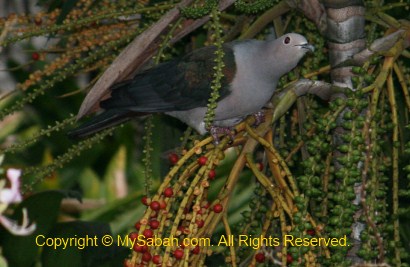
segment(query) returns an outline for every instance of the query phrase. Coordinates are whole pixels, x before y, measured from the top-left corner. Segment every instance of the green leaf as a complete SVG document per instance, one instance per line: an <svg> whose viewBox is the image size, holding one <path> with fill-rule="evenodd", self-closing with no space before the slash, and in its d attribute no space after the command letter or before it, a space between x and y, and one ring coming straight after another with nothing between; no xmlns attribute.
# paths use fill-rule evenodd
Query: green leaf
<svg viewBox="0 0 410 267"><path fill-rule="evenodd" d="M1 254L0 256L0 267L8 267L8 265L5 259Z"/></svg>
<svg viewBox="0 0 410 267"><path fill-rule="evenodd" d="M0 128L2 129L0 132L0 140L4 141L3 140L12 134L15 133L18 128L24 121L25 116L22 112L18 112L9 116L9 118L5 120L0 122Z"/></svg>
<svg viewBox="0 0 410 267"><path fill-rule="evenodd" d="M83 197L87 199L87 198L94 199L100 199L102 196L102 186L103 186L97 174L90 168L86 168L80 175L78 181L81 187L83 193Z"/></svg>
<svg viewBox="0 0 410 267"><path fill-rule="evenodd" d="M90 220L94 220L110 222L117 219L121 216L125 215L129 212L135 210L138 215L132 220L135 220L141 216L145 210L146 207L142 205L140 201L136 200L142 196L142 191L137 192L133 192L128 195L124 198L118 199L114 201L108 203L102 207L89 212L83 214L81 218L88 221ZM129 222L128 227L134 223L136 222L130 223ZM115 228L118 229L118 227Z"/></svg>
<svg viewBox="0 0 410 267"><path fill-rule="evenodd" d="M121 146L116 153L112 158L107 168L104 178L105 191L106 193L105 197L108 202L119 198L125 196L128 190L126 180L126 173L125 169L126 165L126 150L125 146ZM126 193L122 195L119 195L119 191L120 192Z"/></svg>
<svg viewBox="0 0 410 267"><path fill-rule="evenodd" d="M36 261L40 248L36 244L36 237L41 234L46 235L56 222L58 213L59 213L61 201L65 196L62 192L56 191L48 191L40 193L31 196L19 204L11 218L20 222L22 217L22 209L26 207L29 220L36 223L36 230L32 235L26 236L15 236L7 232L5 234L3 240L3 254L7 260L10 266L19 267L23 267L32 266Z"/></svg>
<svg viewBox="0 0 410 267"><path fill-rule="evenodd" d="M46 237L55 240L64 240L66 245L62 244L61 246L55 248L52 246L45 246L42 255L42 261L43 267L52 267L57 266L61 267L82 266L101 266L105 262L104 266L120 266L123 260L129 252L128 248L118 246L116 242L117 237L112 235L109 225L105 223L94 222L74 221L75 222L58 223ZM113 245L103 246L102 237L107 235L113 238Z"/></svg>

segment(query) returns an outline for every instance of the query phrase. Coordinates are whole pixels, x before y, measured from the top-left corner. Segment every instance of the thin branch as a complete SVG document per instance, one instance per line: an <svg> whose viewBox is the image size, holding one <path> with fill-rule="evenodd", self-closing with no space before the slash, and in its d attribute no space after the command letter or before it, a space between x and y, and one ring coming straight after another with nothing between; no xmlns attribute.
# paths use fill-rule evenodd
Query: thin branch
<svg viewBox="0 0 410 267"><path fill-rule="evenodd" d="M296 0L286 0L286 2L290 7L295 8L302 12L306 17L315 23L319 31L323 36L327 29L327 21L326 23L327 16L324 8L320 1L316 0L306 0L302 1Z"/></svg>
<svg viewBox="0 0 410 267"><path fill-rule="evenodd" d="M361 65L366 61L372 56L379 53L385 53L395 46L398 41L403 40L403 49L409 48L410 44L410 30L398 30L398 31L376 40L370 45L370 47L365 49L353 56L354 64Z"/></svg>
<svg viewBox="0 0 410 267"><path fill-rule="evenodd" d="M256 35L264 28L276 18L286 13L287 12L291 9L287 1L282 1L267 11L263 14L249 27L247 31L240 36L239 39L247 39L252 38Z"/></svg>
<svg viewBox="0 0 410 267"><path fill-rule="evenodd" d="M0 43L5 39L6 39L8 33L13 27L17 22L17 19L14 19L10 21L6 21L3 28L1 33L0 34ZM0 53L2 52L3 48L3 46L0 46Z"/></svg>
<svg viewBox="0 0 410 267"><path fill-rule="evenodd" d="M399 150L397 146L393 145L392 150L392 190L392 198L393 236L394 242L396 245L394 248L394 259L396 267L401 266L401 257L400 248L398 244L400 244L400 237L399 210L399 198L398 194L399 188ZM395 144L399 142L399 127L397 107L395 92L392 75L391 73L387 78L387 85L388 97L390 105L391 113L391 119L393 123L393 130L392 143Z"/></svg>

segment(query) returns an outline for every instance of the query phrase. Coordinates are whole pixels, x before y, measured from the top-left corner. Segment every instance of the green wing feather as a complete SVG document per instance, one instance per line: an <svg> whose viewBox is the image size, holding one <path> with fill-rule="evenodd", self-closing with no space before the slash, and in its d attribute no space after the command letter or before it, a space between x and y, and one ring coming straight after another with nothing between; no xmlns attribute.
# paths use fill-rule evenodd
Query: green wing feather
<svg viewBox="0 0 410 267"><path fill-rule="evenodd" d="M105 111L69 133L69 137L80 138L84 138L94 133L128 120L133 117L149 113L185 110L206 106L211 93L211 85L213 78L215 62L214 61L216 48L212 46L202 48L188 54L180 59L162 63L152 68L136 74L132 79L116 84L112 88L111 97L101 102L100 105ZM230 94L230 90L229 86L233 79L236 72L236 68L233 50L230 45L225 45L223 48L225 54L224 59L225 66L223 70L224 76L221 82L222 86L219 91L221 100Z"/></svg>
<svg viewBox="0 0 410 267"><path fill-rule="evenodd" d="M214 61L216 48L212 46L196 50L180 59L162 63L153 68L137 74L133 79L118 84L113 87L111 97L101 103L101 107L105 109L118 109L127 110L135 112L162 112L180 110L188 110L193 108L206 106L211 92L211 83L213 78L215 62ZM233 52L229 45L223 48L225 53L224 60L225 65L224 72L225 76L222 80L222 87L220 90L220 100L230 94L229 85L233 78L236 71Z"/></svg>

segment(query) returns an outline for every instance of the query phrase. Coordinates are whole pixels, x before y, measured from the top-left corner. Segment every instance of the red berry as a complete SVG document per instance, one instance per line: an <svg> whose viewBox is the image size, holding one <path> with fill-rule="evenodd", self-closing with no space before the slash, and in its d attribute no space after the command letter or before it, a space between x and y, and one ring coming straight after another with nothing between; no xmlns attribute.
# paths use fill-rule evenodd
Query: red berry
<svg viewBox="0 0 410 267"><path fill-rule="evenodd" d="M150 205L150 206L152 210L156 211L160 210L161 206L159 202L157 201L152 201Z"/></svg>
<svg viewBox="0 0 410 267"><path fill-rule="evenodd" d="M152 257L150 253L148 252L144 252L143 257L142 255L142 259L144 262L148 262L150 261Z"/></svg>
<svg viewBox="0 0 410 267"><path fill-rule="evenodd" d="M160 264L162 263L162 259L160 255L154 255L152 258L152 262L155 264Z"/></svg>
<svg viewBox="0 0 410 267"><path fill-rule="evenodd" d="M181 225L180 226L179 225L177 229L183 233L184 233L185 229L185 227Z"/></svg>
<svg viewBox="0 0 410 267"><path fill-rule="evenodd" d="M143 231L143 235L146 237L144 238L152 238L153 236L153 231L150 229L146 229Z"/></svg>
<svg viewBox="0 0 410 267"><path fill-rule="evenodd" d="M151 220L149 223L149 224L152 230L153 229L158 229L160 224L158 220Z"/></svg>
<svg viewBox="0 0 410 267"><path fill-rule="evenodd" d="M293 256L292 258L291 254L288 253L287 256L287 263L289 264L293 262Z"/></svg>
<svg viewBox="0 0 410 267"><path fill-rule="evenodd" d="M143 205L148 206L149 205L148 202L148 197L147 196L143 196L141 200L142 204L145 204Z"/></svg>
<svg viewBox="0 0 410 267"><path fill-rule="evenodd" d="M216 176L216 172L215 169L211 169L209 173L208 172L208 176L210 180L214 180Z"/></svg>
<svg viewBox="0 0 410 267"><path fill-rule="evenodd" d="M138 237L138 232L132 232L130 233L129 233L128 237L132 240L136 240Z"/></svg>
<svg viewBox="0 0 410 267"><path fill-rule="evenodd" d="M32 59L36 61L40 59L40 57L39 53L35 52L33 52L31 56L32 56Z"/></svg>
<svg viewBox="0 0 410 267"><path fill-rule="evenodd" d="M199 165L203 166L204 165L205 165L208 159L208 158L204 156L200 156L202 157L199 157L197 161Z"/></svg>
<svg viewBox="0 0 410 267"><path fill-rule="evenodd" d="M223 207L222 205L218 203L219 204L215 204L213 207L213 211L216 213L219 213L223 211Z"/></svg>
<svg viewBox="0 0 410 267"><path fill-rule="evenodd" d="M139 245L137 243L133 246L133 250L136 252L142 252L143 246Z"/></svg>
<svg viewBox="0 0 410 267"><path fill-rule="evenodd" d="M204 209L208 209L210 207L210 203L208 202L206 202L203 207Z"/></svg>
<svg viewBox="0 0 410 267"><path fill-rule="evenodd" d="M196 246L192 251L193 254L199 254L200 252L200 247L198 246Z"/></svg>
<svg viewBox="0 0 410 267"><path fill-rule="evenodd" d="M204 220L196 220L196 225L197 223L198 228L202 228L204 225Z"/></svg>
<svg viewBox="0 0 410 267"><path fill-rule="evenodd" d="M315 230L313 229L309 229L305 232L308 232L306 233L312 236L316 235L315 234Z"/></svg>
<svg viewBox="0 0 410 267"><path fill-rule="evenodd" d="M165 197L172 197L173 195L173 189L171 187L167 187L164 191L163 193Z"/></svg>
<svg viewBox="0 0 410 267"><path fill-rule="evenodd" d="M148 251L148 246L146 245L140 245L137 243L135 243L133 249L136 252L144 253L144 252Z"/></svg>
<svg viewBox="0 0 410 267"><path fill-rule="evenodd" d="M166 209L167 204L166 203L163 199L160 203L160 209Z"/></svg>
<svg viewBox="0 0 410 267"><path fill-rule="evenodd" d="M169 162L173 165L174 165L178 162L179 158L177 154L175 153L170 153L168 156Z"/></svg>
<svg viewBox="0 0 410 267"><path fill-rule="evenodd" d="M136 222L134 226L136 230L139 230L141 226L141 224L138 220L137 224Z"/></svg>
<svg viewBox="0 0 410 267"><path fill-rule="evenodd" d="M179 260L180 258L181 260L184 255L184 251L181 249L176 249L173 254L175 258Z"/></svg>
<svg viewBox="0 0 410 267"><path fill-rule="evenodd" d="M257 163L257 166L259 171L263 171L264 167L264 164L261 162Z"/></svg>
<svg viewBox="0 0 410 267"><path fill-rule="evenodd" d="M260 252L256 254L255 255L255 260L259 263L263 263L265 261L265 257L264 253Z"/></svg>

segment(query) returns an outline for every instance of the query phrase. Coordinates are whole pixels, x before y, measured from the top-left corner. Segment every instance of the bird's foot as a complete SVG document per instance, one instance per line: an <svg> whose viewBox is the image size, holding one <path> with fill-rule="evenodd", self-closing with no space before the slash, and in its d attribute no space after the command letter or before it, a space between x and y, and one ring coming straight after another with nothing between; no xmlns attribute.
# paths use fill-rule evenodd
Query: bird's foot
<svg viewBox="0 0 410 267"><path fill-rule="evenodd" d="M228 135L230 138L231 142L233 142L235 133L232 127L225 127L211 126L209 130L210 133L213 138L215 146L216 144L217 146L220 142L220 140L219 135L223 134L224 135Z"/></svg>
<svg viewBox="0 0 410 267"><path fill-rule="evenodd" d="M255 119L255 121L254 126L256 127L263 123L264 121L265 123L265 115L264 111L260 111L253 114L253 115Z"/></svg>

